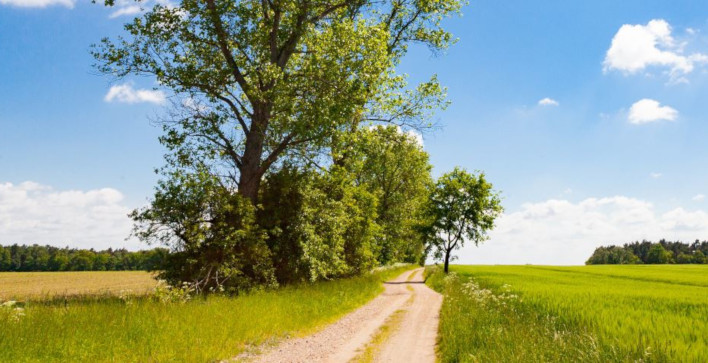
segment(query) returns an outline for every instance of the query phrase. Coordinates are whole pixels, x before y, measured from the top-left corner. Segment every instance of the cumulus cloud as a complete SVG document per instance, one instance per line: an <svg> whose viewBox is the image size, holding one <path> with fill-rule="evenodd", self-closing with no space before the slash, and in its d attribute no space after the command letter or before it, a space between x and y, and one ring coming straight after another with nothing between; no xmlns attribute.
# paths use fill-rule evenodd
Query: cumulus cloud
<svg viewBox="0 0 708 363"><path fill-rule="evenodd" d="M24 182L19 184L7 183L0 183L0 244L49 244L63 247L67 245L74 247L99 249L123 247L134 249L146 247L136 240L124 241L129 235L132 223L127 215L131 210L124 203L122 194L113 188L105 188L85 191L77 190L56 190L52 187L32 182Z"/></svg>
<svg viewBox="0 0 708 363"><path fill-rule="evenodd" d="M126 5L124 6L120 6L113 12L109 15L109 18L116 18L122 16L136 15L142 12L143 9L138 5Z"/></svg>
<svg viewBox="0 0 708 363"><path fill-rule="evenodd" d="M705 199L705 195L703 194L699 194L695 195L692 199L692 200L697 201L701 201Z"/></svg>
<svg viewBox="0 0 708 363"><path fill-rule="evenodd" d="M422 134L414 130L410 130L405 133L419 145L424 147L424 143L423 139Z"/></svg>
<svg viewBox="0 0 708 363"><path fill-rule="evenodd" d="M505 214L498 220L497 227L490 235L490 240L479 246L468 245L460 251L458 263L477 264L583 264L598 245L621 244L643 239L656 240L663 238L690 242L708 235L708 213L702 210L692 211L678 208L662 213L656 210L652 204L646 201L621 196L602 198L589 198L576 203L565 200L548 200L543 202L523 204L518 211Z"/></svg>
<svg viewBox="0 0 708 363"><path fill-rule="evenodd" d="M553 99L547 97L538 101L538 105L543 106L558 106L559 104L559 102Z"/></svg>
<svg viewBox="0 0 708 363"><path fill-rule="evenodd" d="M115 18L123 16L134 16L141 13L147 9L149 9L156 5L160 5L169 8L174 8L177 6L170 0L117 0L115 3L115 9L109 16L109 18Z"/></svg>
<svg viewBox="0 0 708 363"><path fill-rule="evenodd" d="M69 8L73 8L75 4L75 0L0 0L0 5L7 5L16 7L33 8L44 8L50 6L58 5L63 6Z"/></svg>
<svg viewBox="0 0 708 363"><path fill-rule="evenodd" d="M675 121L678 116L678 111L670 106L661 106L658 101L650 99L643 99L634 103L630 108L628 118L629 122L633 124L642 124L665 120L668 121Z"/></svg>
<svg viewBox="0 0 708 363"><path fill-rule="evenodd" d="M120 85L116 85L111 87L103 99L107 102L138 103L144 102L158 104L164 104L166 101L165 93L159 90L139 89L134 89L132 85L128 84L124 84Z"/></svg>
<svg viewBox="0 0 708 363"><path fill-rule="evenodd" d="M400 126L396 125L396 128L399 133L403 134L408 136L408 138L414 141L419 145L422 147L424 146L424 142L422 134L415 130L411 129L407 131L404 131ZM371 130L375 130L379 127L384 127L381 125L373 125L369 126L370 131Z"/></svg>
<svg viewBox="0 0 708 363"><path fill-rule="evenodd" d="M656 179L660 178L664 175L662 173L656 172L652 172L651 174L650 172L650 177Z"/></svg>
<svg viewBox="0 0 708 363"><path fill-rule="evenodd" d="M605 57L604 66L604 71L617 70L629 74L633 74L652 66L665 67L674 82L679 82L687 81L682 76L692 72L697 64L707 62L708 58L705 54L695 53L688 55L683 54L684 43L676 42L672 36L672 29L668 22L662 19L655 19L644 25L636 25L626 24L622 26L614 36Z"/></svg>

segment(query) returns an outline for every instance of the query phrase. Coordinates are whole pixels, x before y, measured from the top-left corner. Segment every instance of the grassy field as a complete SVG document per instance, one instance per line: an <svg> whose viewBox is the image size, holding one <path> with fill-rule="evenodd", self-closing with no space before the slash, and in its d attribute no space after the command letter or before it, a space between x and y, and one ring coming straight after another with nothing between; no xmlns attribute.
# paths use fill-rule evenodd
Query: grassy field
<svg viewBox="0 0 708 363"><path fill-rule="evenodd" d="M568 267L536 266L453 266L456 275L447 278L438 272L429 277L428 284L445 293L441 317L439 354L443 362L537 361L552 362L586 361L591 362L617 361L622 362L708 362L708 265L611 266Z"/></svg>
<svg viewBox="0 0 708 363"><path fill-rule="evenodd" d="M0 272L0 300L11 300L44 299L53 298L58 296L118 294L122 291L130 291L134 294L145 294L153 290L157 283L152 274L144 271L88 271L84 272Z"/></svg>
<svg viewBox="0 0 708 363"><path fill-rule="evenodd" d="M17 316L0 310L0 362L90 361L95 362L205 362L231 358L253 346L289 335L303 335L322 325L333 321L376 296L382 290L381 281L395 276L412 267L399 267L360 277L284 288L276 291L255 293L238 297L213 296L207 299L199 298L183 303L162 303L146 296L127 299L102 297L98 298L85 297L69 301L67 305L57 302L30 302L24 307L23 316Z"/></svg>

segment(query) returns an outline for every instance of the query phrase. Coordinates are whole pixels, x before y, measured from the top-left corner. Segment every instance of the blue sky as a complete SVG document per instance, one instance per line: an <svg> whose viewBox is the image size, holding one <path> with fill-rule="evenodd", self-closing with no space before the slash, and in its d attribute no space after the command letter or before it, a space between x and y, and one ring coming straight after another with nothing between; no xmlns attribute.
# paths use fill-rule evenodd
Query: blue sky
<svg viewBox="0 0 708 363"><path fill-rule="evenodd" d="M457 165L485 171L504 197L505 214L489 240L479 248L467 247L460 254L463 263L528 263L581 264L597 245L647 238L708 239L708 153L708 3L697 1L606 1L584 2L554 1L485 1L473 1L463 11L465 16L445 22L460 41L443 55L433 56L425 49L414 47L401 66L414 83L437 73L453 104L435 117L444 128L424 136L437 175ZM131 226L124 213L146 202L157 179L152 169L162 164L162 150L156 139L160 132L149 120L162 112L165 94L153 90L153 79L139 78L117 81L95 74L88 46L106 36L117 36L134 11L129 1L115 10L72 0L0 0L0 243L44 243L103 248L109 246L143 247L135 241L124 241Z"/></svg>

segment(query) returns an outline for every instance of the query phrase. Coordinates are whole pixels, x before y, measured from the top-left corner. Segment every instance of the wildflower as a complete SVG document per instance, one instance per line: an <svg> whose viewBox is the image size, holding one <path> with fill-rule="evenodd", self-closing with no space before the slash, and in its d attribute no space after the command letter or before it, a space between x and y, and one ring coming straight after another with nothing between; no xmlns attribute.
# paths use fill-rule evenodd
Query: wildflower
<svg viewBox="0 0 708 363"><path fill-rule="evenodd" d="M9 319L16 322L20 320L25 315L25 311L23 307L19 306L16 301L9 301L3 302L0 306L1 307L8 312Z"/></svg>

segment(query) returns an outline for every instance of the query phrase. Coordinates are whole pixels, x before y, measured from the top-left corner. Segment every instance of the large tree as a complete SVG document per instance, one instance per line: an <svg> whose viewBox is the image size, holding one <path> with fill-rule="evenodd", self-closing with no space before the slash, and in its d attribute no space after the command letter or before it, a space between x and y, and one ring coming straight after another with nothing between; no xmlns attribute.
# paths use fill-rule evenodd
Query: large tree
<svg viewBox="0 0 708 363"><path fill-rule="evenodd" d="M309 280L360 273L378 264L383 265L401 261L420 262L424 249L420 228L426 220L423 213L432 181L428 156L415 136L394 126L360 127L339 137L339 142L332 150L332 161L326 170L289 165L267 175L261 195L259 219L262 227L268 231L268 244L273 254L273 261L278 281Z"/></svg>
<svg viewBox="0 0 708 363"><path fill-rule="evenodd" d="M168 151L152 205L133 213L136 235L145 241L169 245L177 251L163 275L174 282L191 281L200 289L222 288L227 285L236 290L255 285L274 285L278 275L296 268L309 279L358 272L376 258L369 249L377 230L369 217L377 205L366 190L344 187L348 176L332 175L303 179L315 183L294 193L302 197L302 213L294 220L274 220L264 224L262 217L279 207L268 202L260 204L263 177L281 171L284 166L310 168L313 164L328 172L338 169L330 156L347 135L370 123L391 123L411 129L427 126L430 111L445 104L443 91L433 74L428 82L410 88L396 68L411 44L422 44L436 51L445 49L454 40L441 26L441 20L459 11L460 0L183 0L169 5L157 5L125 26L128 36L115 39L105 39L93 49L99 71L119 78L138 75L152 76L161 87L172 91L173 108L160 120L164 130L160 140ZM278 244L277 229L294 226L290 241L303 252L297 261L279 261L281 257L296 259ZM360 215L347 224L338 223L348 215ZM278 191L272 191L269 201L279 201ZM334 211L327 220L319 217L328 211Z"/></svg>
<svg viewBox="0 0 708 363"><path fill-rule="evenodd" d="M428 242L434 253L434 257L444 260L444 272L448 272L453 250L463 247L466 240L473 242L476 246L488 238L488 233L494 226L494 221L503 210L498 193L493 190L492 184L487 181L484 173L471 174L457 166L454 170L441 176L437 181L431 195L428 210L432 223L429 232Z"/></svg>
<svg viewBox="0 0 708 363"><path fill-rule="evenodd" d="M431 170L428 153L424 151L421 136L411 132L404 132L396 126L362 127L357 133L349 133L346 141L335 151L335 160L353 174L356 184L366 188L377 197L378 202L376 223L381 226L379 262L385 264L398 261L419 262L422 258L424 247L420 228L425 224L423 210L429 196L429 190L432 185Z"/></svg>
<svg viewBox="0 0 708 363"><path fill-rule="evenodd" d="M130 36L114 40L106 39L93 50L99 71L115 76L152 75L161 86L171 89L177 97L175 112L164 120L165 133L161 140L170 149L169 168L207 169L226 186L256 204L263 175L285 155L311 155L327 148L333 134L341 130L351 129L368 120L420 126L422 114L442 100L443 92L434 78L413 90L407 87L405 80L395 69L410 44L421 43L435 50L445 49L454 39L439 25L443 18L459 11L461 4L458 0L183 0L174 6L156 5L149 11L124 27ZM107 5L113 5L114 0L106 0Z"/></svg>

